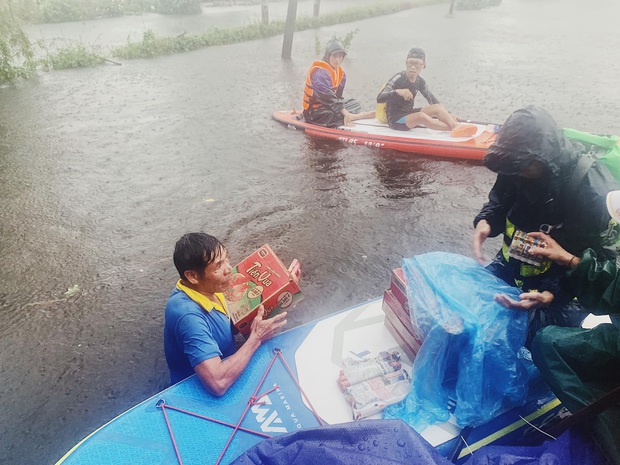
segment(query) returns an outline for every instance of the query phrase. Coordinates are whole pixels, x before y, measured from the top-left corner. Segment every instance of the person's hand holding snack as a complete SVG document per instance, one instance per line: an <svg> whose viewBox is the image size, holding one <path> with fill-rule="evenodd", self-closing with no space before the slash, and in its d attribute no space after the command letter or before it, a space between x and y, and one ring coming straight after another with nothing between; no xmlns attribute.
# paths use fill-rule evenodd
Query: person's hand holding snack
<svg viewBox="0 0 620 465"><path fill-rule="evenodd" d="M529 252L533 255L542 256L551 260L562 266L565 266L569 268L574 268L580 263L581 259L562 248L555 240L548 235L541 232L533 232L528 233L528 237L533 237L544 241L545 247L532 247Z"/></svg>

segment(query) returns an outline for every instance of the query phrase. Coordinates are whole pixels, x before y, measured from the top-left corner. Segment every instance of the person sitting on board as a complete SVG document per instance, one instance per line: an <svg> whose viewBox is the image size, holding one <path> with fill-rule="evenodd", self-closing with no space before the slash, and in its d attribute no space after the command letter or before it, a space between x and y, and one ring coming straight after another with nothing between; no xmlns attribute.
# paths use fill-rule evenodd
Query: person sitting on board
<svg viewBox="0 0 620 465"><path fill-rule="evenodd" d="M223 292L228 289L232 279L232 268L229 262L227 249L218 239L205 233L188 233L179 239L175 246L173 260L180 277L165 307L164 344L165 356L170 372L171 384L176 383L196 373L207 390L215 396L222 396L242 373L261 344L275 335L287 322L286 311L269 319L263 319L265 309L261 305L251 325L251 333L243 345L237 351L234 337L232 324ZM301 272L298 268L293 273L294 279L299 280Z"/></svg>
<svg viewBox="0 0 620 465"><path fill-rule="evenodd" d="M605 164L586 157L584 146L567 138L549 113L540 107L528 106L514 112L502 126L497 138L483 159L483 164L498 175L489 195L488 201L475 218L472 245L474 258L502 280L523 290L521 301L511 303L515 308L529 311L527 348L538 330L551 324L561 326L578 326L588 313L573 301L574 291L565 283L563 268L550 260L533 261L519 251L526 251L531 246L518 240L528 233L539 231L547 233L572 254L579 255L587 248L591 248L602 257L612 258L616 256L615 245L609 241L614 235L615 224L611 223L605 200L607 192L620 187ZM481 248L488 237L495 237L503 233L503 245L488 266Z"/></svg>
<svg viewBox="0 0 620 465"><path fill-rule="evenodd" d="M334 37L327 45L322 61L314 61L307 74L303 100L303 116L308 123L333 128L341 126L351 126L354 120L374 118L375 112L361 112L361 105L355 99L343 99L343 93L346 82L346 76L341 66L346 54L343 44Z"/></svg>
<svg viewBox="0 0 620 465"><path fill-rule="evenodd" d="M406 60L406 69L394 75L383 87L377 97L377 103L386 105L387 122L391 129L406 131L421 125L434 130L454 131L453 136L466 137L475 135L477 131L476 125L460 125L456 118L451 114L447 110L431 92L425 80L419 75L426 66L425 53L421 48L412 48L408 53ZM414 99L419 91L429 104L423 107L414 107Z"/></svg>
<svg viewBox="0 0 620 465"><path fill-rule="evenodd" d="M532 357L542 377L564 406L574 414L620 387L620 291L620 270L616 261L599 256L595 250L588 248L578 256L567 251L548 235L538 232L529 235L544 242L544 247L534 247L529 253L552 260L567 272L567 280L582 304L595 315L609 315L612 324L603 323L591 329L550 326L541 329L533 339L531 350ZM583 418L582 422L615 464L620 464L620 406L616 398L615 402L611 402L605 410L591 419ZM607 209L616 223L620 223L620 191L613 191L608 194Z"/></svg>

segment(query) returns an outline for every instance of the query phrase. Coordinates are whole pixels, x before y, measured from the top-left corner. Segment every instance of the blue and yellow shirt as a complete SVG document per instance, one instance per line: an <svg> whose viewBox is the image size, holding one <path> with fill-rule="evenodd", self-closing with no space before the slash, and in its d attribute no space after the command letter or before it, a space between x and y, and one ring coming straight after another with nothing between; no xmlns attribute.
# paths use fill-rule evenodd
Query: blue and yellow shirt
<svg viewBox="0 0 620 465"><path fill-rule="evenodd" d="M212 301L204 295L185 286L179 280L165 307L164 346L166 360L170 371L171 383L176 383L194 374L194 367L198 364L211 358L218 357L224 358L233 354L236 350L233 333L224 295L216 292L217 303Z"/></svg>

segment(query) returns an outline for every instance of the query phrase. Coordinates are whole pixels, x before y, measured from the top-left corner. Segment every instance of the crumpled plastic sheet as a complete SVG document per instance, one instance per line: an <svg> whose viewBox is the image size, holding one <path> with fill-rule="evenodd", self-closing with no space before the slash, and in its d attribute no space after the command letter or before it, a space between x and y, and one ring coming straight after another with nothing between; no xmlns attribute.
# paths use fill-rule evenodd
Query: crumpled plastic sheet
<svg viewBox="0 0 620 465"><path fill-rule="evenodd" d="M456 404L454 415L459 426L479 426L511 408L523 405L528 400L528 383L538 375L527 350L522 348L526 335L527 311L507 309L494 301L494 294L503 293L518 301L519 289L510 286L470 258L450 253L432 252L404 260L403 268L408 282L408 299L413 324L424 342L414 361L411 391L401 403L390 406L384 412L384 418L401 418L419 431L431 424L448 421L450 413L449 403Z"/></svg>

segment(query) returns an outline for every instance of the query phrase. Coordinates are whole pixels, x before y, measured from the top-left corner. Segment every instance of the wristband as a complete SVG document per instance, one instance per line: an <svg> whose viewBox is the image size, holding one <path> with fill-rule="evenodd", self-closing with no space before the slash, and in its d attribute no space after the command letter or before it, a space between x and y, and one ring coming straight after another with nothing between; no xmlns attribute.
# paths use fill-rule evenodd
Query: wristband
<svg viewBox="0 0 620 465"><path fill-rule="evenodd" d="M568 263L568 267L571 268L572 268L572 265L573 261L576 257L574 254Z"/></svg>

